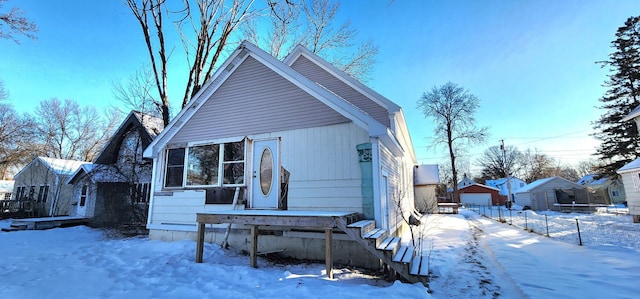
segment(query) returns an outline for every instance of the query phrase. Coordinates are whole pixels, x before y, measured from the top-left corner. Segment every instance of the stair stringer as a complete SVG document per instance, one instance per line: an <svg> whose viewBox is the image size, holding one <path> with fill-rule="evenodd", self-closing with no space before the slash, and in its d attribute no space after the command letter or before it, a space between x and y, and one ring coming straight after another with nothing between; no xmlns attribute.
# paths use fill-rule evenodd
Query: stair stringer
<svg viewBox="0 0 640 299"><path fill-rule="evenodd" d="M407 264L395 262L393 260L393 253L388 255L384 250L379 250L375 247L379 244L372 244L367 240L362 238L361 233L359 228L349 228L347 222L343 219L339 219L337 222L337 227L343 231L352 239L362 246L379 259L391 268L398 274L411 283L419 282L428 287L428 278L423 276L415 275L410 274L410 268Z"/></svg>

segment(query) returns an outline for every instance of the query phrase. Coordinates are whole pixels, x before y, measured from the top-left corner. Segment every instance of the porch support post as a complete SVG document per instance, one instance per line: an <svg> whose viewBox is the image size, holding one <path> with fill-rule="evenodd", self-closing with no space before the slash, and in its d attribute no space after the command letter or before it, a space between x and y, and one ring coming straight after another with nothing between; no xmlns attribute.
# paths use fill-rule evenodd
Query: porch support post
<svg viewBox="0 0 640 299"><path fill-rule="evenodd" d="M325 250L326 270L327 276L329 279L333 279L333 274L332 269L333 265L332 254L332 229L325 229Z"/></svg>
<svg viewBox="0 0 640 299"><path fill-rule="evenodd" d="M205 229L205 223L201 222L198 222L197 229L197 236L196 257L196 263L202 263L203 261L203 249L204 245Z"/></svg>
<svg viewBox="0 0 640 299"><path fill-rule="evenodd" d="M250 249L250 266L254 268L257 268L257 254L258 234L258 226L256 225L251 225L251 240L250 244L251 248Z"/></svg>

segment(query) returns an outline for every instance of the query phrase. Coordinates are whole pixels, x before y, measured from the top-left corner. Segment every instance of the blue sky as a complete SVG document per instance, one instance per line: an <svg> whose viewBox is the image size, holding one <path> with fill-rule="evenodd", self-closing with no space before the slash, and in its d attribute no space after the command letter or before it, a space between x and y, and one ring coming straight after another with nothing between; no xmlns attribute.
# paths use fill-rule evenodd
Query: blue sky
<svg viewBox="0 0 640 299"><path fill-rule="evenodd" d="M563 164L571 164L590 157L598 143L588 135L593 132L591 123L601 115L598 99L606 91L602 86L608 72L594 62L604 60L611 51L610 44L616 31L628 17L640 14L640 1L414 1L402 0L364 1L342 1L340 19L349 19L362 39L372 38L381 49L368 85L375 90L403 107L420 164L447 163L446 154L441 150L428 150L433 126L415 107L423 92L450 81L465 87L479 98L481 104L476 116L478 125L490 127L491 137L488 143L470 148L469 161L474 162L483 150L505 138L506 145L515 145L520 149L535 148L556 158ZM0 78L10 93L12 102L19 111L31 113L40 101L54 97L74 99L82 103L105 107L119 104L113 97L111 82L128 77L148 60L138 24L121 1L59 1L10 0L4 3L4 10L14 6L20 6L40 29L37 42L22 39L19 46L8 40L0 40ZM170 65L170 80L186 70L175 56ZM180 105L182 88L176 85L171 96L174 106ZM176 39L176 52L182 51ZM472 164L472 172L479 172Z"/></svg>

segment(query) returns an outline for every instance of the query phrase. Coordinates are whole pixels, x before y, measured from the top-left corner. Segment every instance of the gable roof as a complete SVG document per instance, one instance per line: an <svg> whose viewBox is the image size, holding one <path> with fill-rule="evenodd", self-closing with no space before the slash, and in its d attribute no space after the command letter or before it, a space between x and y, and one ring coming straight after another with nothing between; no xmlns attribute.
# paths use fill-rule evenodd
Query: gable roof
<svg viewBox="0 0 640 299"><path fill-rule="evenodd" d="M85 164L89 164L90 162L71 160L43 157L39 156L35 158L19 171L14 177L15 178L19 177L25 169L30 168L32 164L41 163L52 172L57 175L61 175L65 176L74 174L76 170L80 167Z"/></svg>
<svg viewBox="0 0 640 299"><path fill-rule="evenodd" d="M164 126L163 119L137 111L131 111L112 136L98 156L92 161L97 164L112 164L116 163L119 149L127 132L131 130L137 130L141 139L143 148L146 148L162 130Z"/></svg>
<svg viewBox="0 0 640 299"><path fill-rule="evenodd" d="M571 185L575 188L584 189L584 186L580 185L576 183L561 177L557 176L552 176L554 177L550 177L537 180L517 190L516 193L525 193L537 188L550 182L556 180L561 180Z"/></svg>
<svg viewBox="0 0 640 299"><path fill-rule="evenodd" d="M477 183L473 183L473 184L465 186L459 189L459 191L463 191L463 190L473 186L477 186L483 188L492 190L497 191L499 192L500 190L496 188L489 186Z"/></svg>
<svg viewBox="0 0 640 299"><path fill-rule="evenodd" d="M621 121L628 121L632 119L640 116L640 105L636 107L635 107L630 113L621 119Z"/></svg>
<svg viewBox="0 0 640 299"><path fill-rule="evenodd" d="M390 129L396 137L401 136L403 141L406 142L405 146L415 163L417 161L409 131L406 125L406 121L401 107L372 89L320 57L301 45L297 45L285 58L283 62L291 67L303 57L311 62L350 88L385 109L386 111L385 119L376 118L383 123L387 121ZM368 109L358 102L349 98L344 99L348 101L369 114L374 112ZM315 83L322 84L320 81Z"/></svg>
<svg viewBox="0 0 640 299"><path fill-rule="evenodd" d="M438 184L440 183L439 174L439 166L436 164L424 164L415 166L414 171L414 185L425 185Z"/></svg>
<svg viewBox="0 0 640 299"><path fill-rule="evenodd" d="M74 172L74 174L64 183L68 184L72 184L84 176L89 175L93 182L128 182L128 179L117 170L117 168L110 165L92 164L84 164Z"/></svg>
<svg viewBox="0 0 640 299"><path fill-rule="evenodd" d="M638 158L618 169L617 172L618 174L622 174L624 173L636 171L640 170L640 158Z"/></svg>
<svg viewBox="0 0 640 299"><path fill-rule="evenodd" d="M400 152L402 148L389 128L374 119L365 112L339 96L305 77L287 65L247 41L244 41L216 71L210 80L206 82L189 103L144 151L144 157L149 158L154 157L162 146L168 142L203 105L222 84L249 56L261 63L326 105L359 126L367 130L371 136L379 137L393 152Z"/></svg>

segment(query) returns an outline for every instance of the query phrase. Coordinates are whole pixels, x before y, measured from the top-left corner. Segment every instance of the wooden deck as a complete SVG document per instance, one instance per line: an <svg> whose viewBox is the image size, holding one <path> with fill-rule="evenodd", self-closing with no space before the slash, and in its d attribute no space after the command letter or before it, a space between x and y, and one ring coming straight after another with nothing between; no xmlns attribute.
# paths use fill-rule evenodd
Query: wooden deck
<svg viewBox="0 0 640 299"><path fill-rule="evenodd" d="M332 230L337 227L339 222L352 222L358 218L358 213L340 212L301 211L264 210L233 210L229 211L222 211L203 213L198 213L196 218L198 230L197 236L196 257L196 263L203 263L203 257L205 230L205 224L222 224L224 223L246 225L250 226L251 235L250 258L250 265L257 268L257 252L259 231L258 226L277 226L296 227L315 228L324 229L325 233L325 243L326 273L329 278L333 278L332 239Z"/></svg>
<svg viewBox="0 0 640 299"><path fill-rule="evenodd" d="M36 218L14 219L11 224L9 228L2 228L3 231L30 230L37 230L48 229L58 227L66 227L70 226L86 224L88 223L88 219L83 217L62 216L58 217L48 217Z"/></svg>

